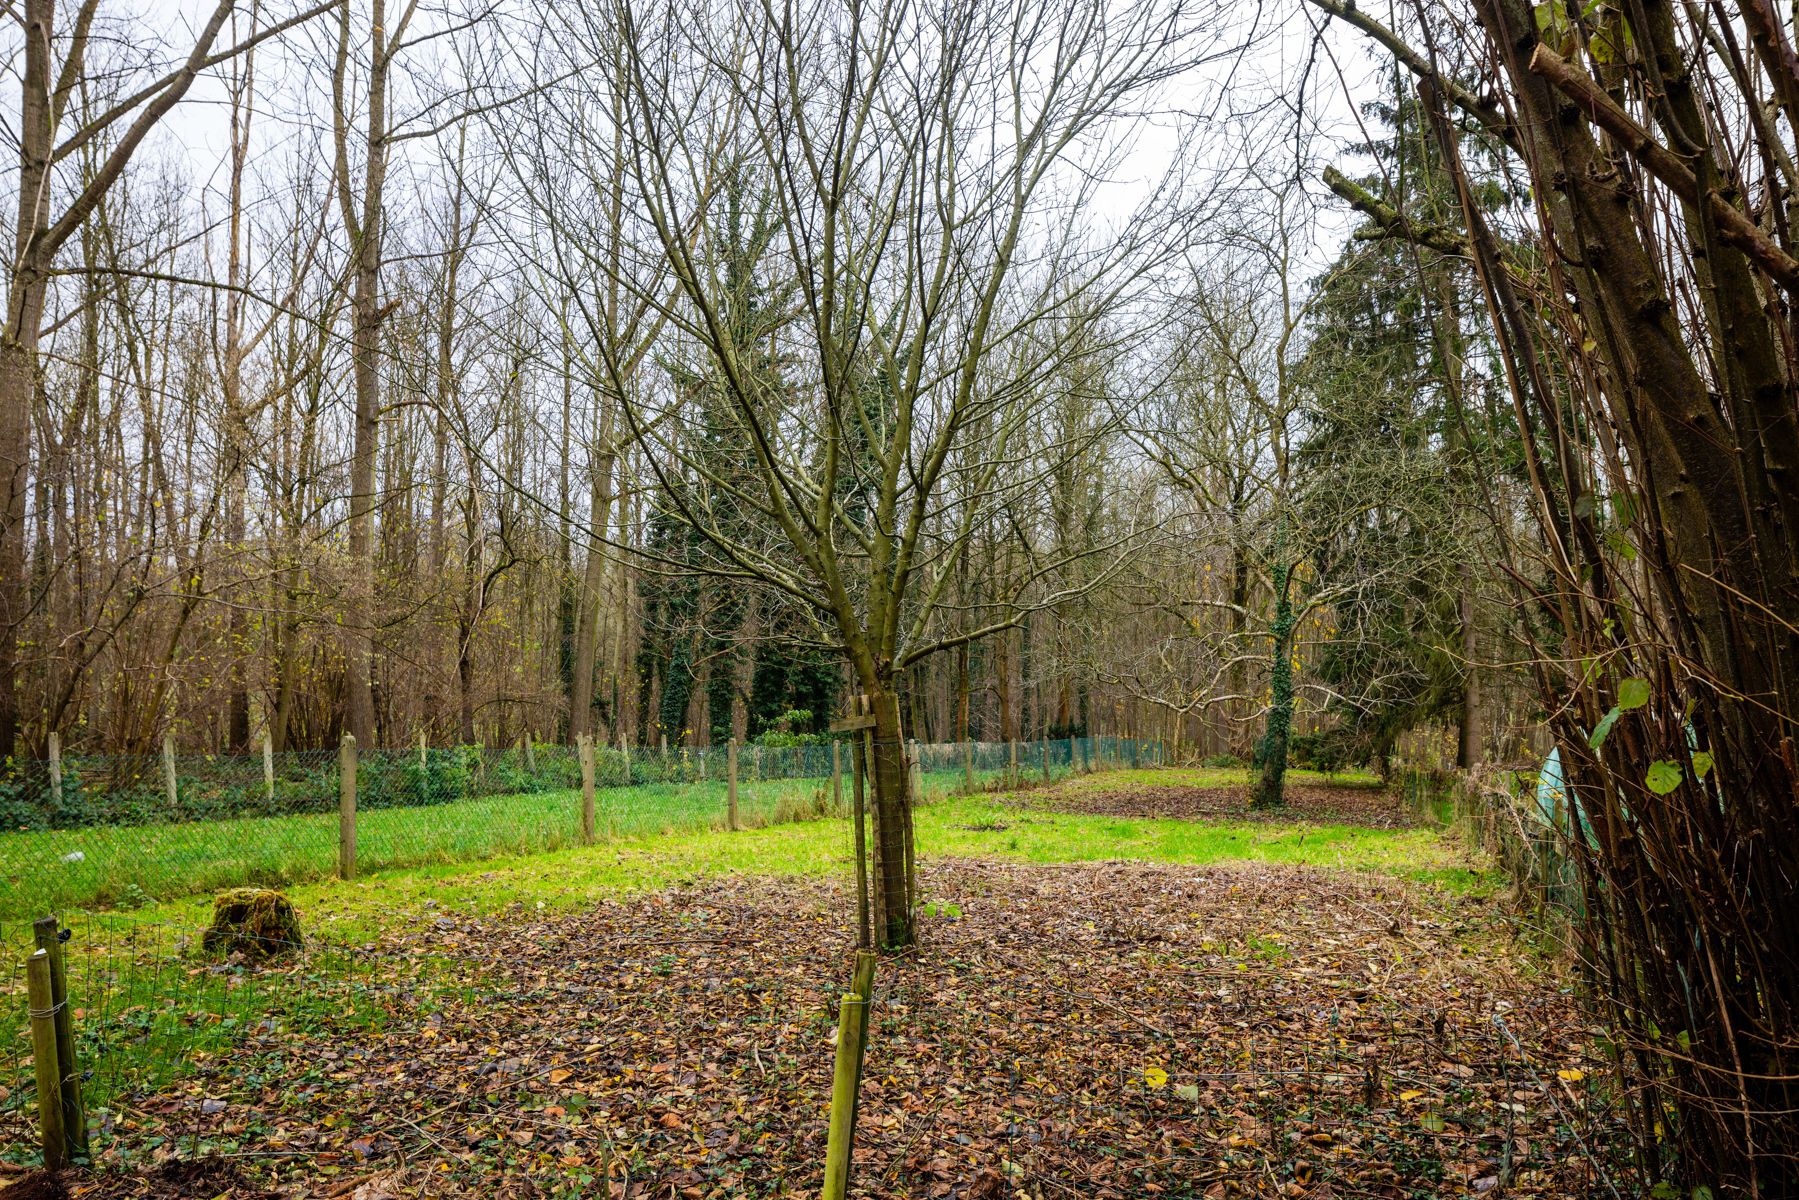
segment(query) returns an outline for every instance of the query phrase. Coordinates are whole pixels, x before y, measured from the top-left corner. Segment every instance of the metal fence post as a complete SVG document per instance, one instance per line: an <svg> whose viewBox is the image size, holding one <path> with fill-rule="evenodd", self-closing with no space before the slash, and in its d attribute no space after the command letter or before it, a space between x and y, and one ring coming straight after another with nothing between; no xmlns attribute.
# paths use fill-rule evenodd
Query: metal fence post
<svg viewBox="0 0 1799 1200"><path fill-rule="evenodd" d="M832 803L833 813L842 813L841 762L841 745L839 741L833 740L831 744L831 773Z"/></svg>
<svg viewBox="0 0 1799 1200"><path fill-rule="evenodd" d="M353 734L346 732L341 737L339 761L340 771L339 878L344 880L354 879L356 868L357 744Z"/></svg>
<svg viewBox="0 0 1799 1200"><path fill-rule="evenodd" d="M727 827L734 832L740 828L738 812L738 741L733 738L728 741L727 752Z"/></svg>

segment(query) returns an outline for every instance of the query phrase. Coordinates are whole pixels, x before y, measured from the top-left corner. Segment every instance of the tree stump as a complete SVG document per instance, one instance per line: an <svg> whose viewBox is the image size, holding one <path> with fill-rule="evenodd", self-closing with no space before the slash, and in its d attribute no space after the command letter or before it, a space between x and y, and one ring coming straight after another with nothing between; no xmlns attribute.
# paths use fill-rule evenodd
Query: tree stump
<svg viewBox="0 0 1799 1200"><path fill-rule="evenodd" d="M226 891L215 898L212 923L203 935L202 945L206 952L228 954L238 951L250 958L270 958L296 950L303 944L303 933L295 910L289 898L279 891L253 888L237 888Z"/></svg>

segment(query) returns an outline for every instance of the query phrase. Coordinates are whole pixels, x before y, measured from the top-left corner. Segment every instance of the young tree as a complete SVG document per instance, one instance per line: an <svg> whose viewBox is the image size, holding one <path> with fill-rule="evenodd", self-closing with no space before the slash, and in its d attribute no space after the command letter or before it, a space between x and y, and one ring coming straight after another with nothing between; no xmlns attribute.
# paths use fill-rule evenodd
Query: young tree
<svg viewBox="0 0 1799 1200"><path fill-rule="evenodd" d="M606 360L628 424L678 514L713 549L715 577L755 580L815 613L874 705L879 940L905 946L912 940L911 826L899 691L904 672L933 652L1016 624L1020 608L1006 609L983 626L945 634L933 618L973 530L1014 483L999 470L1030 403L1031 385L1066 352L1064 338L1044 336L1047 319L1075 301L1103 315L1133 296L1175 205L1146 210L1119 238L1096 238L1084 219L1096 178L1066 169L1123 106L1177 70L1192 45L1194 15L1179 7L1065 0L1053 7L954 2L929 9L794 4L777 10L743 3L698 15L686 6L621 6L570 31L568 40L619 65L616 109L624 138L633 199L658 254L652 271L621 280L707 353L752 468L745 478L714 477L679 430L680 390L627 387L625 362ZM766 183L778 230L762 276L792 290L789 307L747 333L728 318L726 256L710 234L723 165ZM731 498L729 508L694 505L668 475L674 462ZM753 365L769 342L805 350L777 389ZM987 451L960 453L978 435ZM953 481L959 509L943 507Z"/></svg>

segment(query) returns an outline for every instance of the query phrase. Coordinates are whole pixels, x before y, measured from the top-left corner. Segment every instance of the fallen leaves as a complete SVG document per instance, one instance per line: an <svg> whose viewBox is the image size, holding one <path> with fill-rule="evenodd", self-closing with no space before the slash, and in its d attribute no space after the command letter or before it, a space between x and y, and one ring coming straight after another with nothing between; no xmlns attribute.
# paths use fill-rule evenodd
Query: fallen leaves
<svg viewBox="0 0 1799 1200"><path fill-rule="evenodd" d="M1207 787L1180 785L1133 786L1123 789L1094 785L1020 794L1020 801L1056 811L1086 815L1138 818L1213 819L1273 823L1309 822L1391 829L1416 827L1419 822L1393 791L1364 785L1340 786L1288 783L1284 790L1285 804L1277 810L1251 808L1249 790L1244 784Z"/></svg>
<svg viewBox="0 0 1799 1200"><path fill-rule="evenodd" d="M1108 863L1039 867L960 862L922 868L928 894L957 897L961 919L929 923L929 942L880 966L859 1120L857 1180L864 1195L953 1197L1464 1194L1505 1167L1508 1196L1589 1194L1596 1179L1549 1099L1533 1088L1490 1024L1500 1011L1535 1061L1597 1073L1578 1014L1561 990L1511 968L1497 913L1374 877L1269 867L1204 869ZM623 1198L797 1195L815 1190L822 1164L835 1006L847 973L847 891L802 881L734 878L548 918L533 911L397 931L357 953L368 966L351 990L358 1019L343 1017L344 997L249 1024L242 1046L163 1095L138 1098L141 1126L120 1136L121 1157L173 1133L186 1145L244 1147L258 1174L210 1195L262 1188L308 1197L343 1182L353 1200L393 1195L535 1195L558 1188ZM143 1176L99 1175L87 1195L136 1195ZM1605 1144L1605 1112L1583 1112L1588 1145ZM1409 931L1402 947L1367 916L1375 909Z"/></svg>

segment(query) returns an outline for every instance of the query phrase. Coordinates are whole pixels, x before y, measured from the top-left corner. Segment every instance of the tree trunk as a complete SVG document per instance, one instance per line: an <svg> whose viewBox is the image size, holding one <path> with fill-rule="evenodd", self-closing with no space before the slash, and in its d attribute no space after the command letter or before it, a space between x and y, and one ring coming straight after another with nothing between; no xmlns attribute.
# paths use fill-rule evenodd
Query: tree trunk
<svg viewBox="0 0 1799 1200"><path fill-rule="evenodd" d="M1264 734L1257 752L1257 767L1251 806L1258 809L1279 807L1284 804L1284 776L1286 771L1294 701L1291 638L1295 620L1290 597L1290 568L1283 562L1276 566L1273 579L1276 609L1272 625L1271 698Z"/></svg>
<svg viewBox="0 0 1799 1200"><path fill-rule="evenodd" d="M1477 659L1479 650L1474 603L1471 594L1465 592L1460 603L1460 616L1462 640L1462 700L1458 734L1457 767L1467 771L1482 760L1482 700ZM1464 586L1472 588L1472 579L1467 577Z"/></svg>
<svg viewBox="0 0 1799 1200"><path fill-rule="evenodd" d="M30 480L32 421L38 366L38 349L49 267L43 241L49 210L49 168L54 135L50 90L53 0L25 0L23 18L24 61L19 130L20 168L13 271L9 283L5 328L0 333L0 760L16 752L22 702L18 693L18 643L30 598L25 549L27 496Z"/></svg>
<svg viewBox="0 0 1799 1200"><path fill-rule="evenodd" d="M600 606L604 597L603 585L607 566L607 553L599 537L608 524L612 502L612 476L616 454L610 447L611 420L609 415L601 426L598 445L608 447L600 455L592 468L589 521L593 531L587 542L577 620L575 660L571 685L569 719L571 738L593 732L594 683L601 624Z"/></svg>
<svg viewBox="0 0 1799 1200"><path fill-rule="evenodd" d="M899 700L890 678L870 694L875 718L873 766L875 829L873 872L877 878L878 907L873 916L877 942L885 949L901 949L914 943L912 879L911 875L911 799Z"/></svg>
<svg viewBox="0 0 1799 1200"><path fill-rule="evenodd" d="M349 537L350 579L344 617L345 725L362 746L373 747L375 719L372 684L375 587L374 498L380 411L380 336L385 314L380 299L384 188L387 160L385 107L389 49L386 44L385 0L372 0L364 166L359 215L350 201L347 181L340 184L340 199L354 254L351 351L354 392L354 418L350 484ZM348 166L347 114L342 101L342 72L349 53L349 18L347 5L341 18L337 86L336 134L340 173Z"/></svg>

